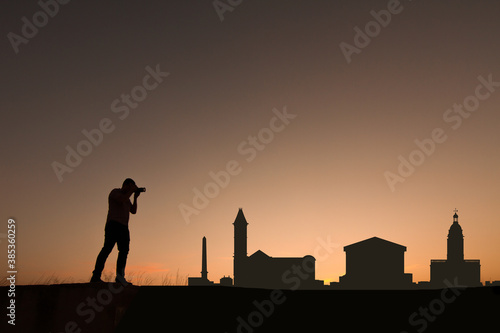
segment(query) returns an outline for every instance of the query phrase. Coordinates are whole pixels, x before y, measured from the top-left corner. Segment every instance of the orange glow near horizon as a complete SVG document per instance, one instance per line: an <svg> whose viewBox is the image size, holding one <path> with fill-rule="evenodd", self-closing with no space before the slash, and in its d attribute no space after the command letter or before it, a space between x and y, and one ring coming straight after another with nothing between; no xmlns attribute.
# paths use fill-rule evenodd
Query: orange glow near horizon
<svg viewBox="0 0 500 333"><path fill-rule="evenodd" d="M446 236L451 222L443 223L441 235L429 235L424 243L414 239L426 233L422 230L407 230L399 232L388 225L378 232L373 228L360 232L361 238L347 235L349 230L356 226L337 228L337 232L329 232L320 226L315 233L305 229L296 232L272 234L273 229L277 229L279 225L270 225L272 219L267 218L267 225L258 225L252 220L258 215L246 213L249 225L248 255L260 249L269 255L278 257L289 256L299 256L319 254L316 264L316 278L328 282L338 281L339 276L345 274L345 254L342 247L375 235L408 247L405 256L405 271L413 274L413 282L429 281L429 271L430 259L446 259ZM151 255L156 246L152 243L144 242L146 248L140 248L136 245L132 245L127 268L127 276L143 284L155 284L153 285L185 283L187 276L199 276L201 269L201 232L200 237L191 239L187 242L177 241L175 247L184 248L184 253L161 254ZM481 281L496 280L499 273L495 253L496 242L486 243L480 241L488 238L488 232L468 230L474 224L459 220L464 230L465 240L465 259L481 259ZM19 284L66 282L85 282L90 276L94 262L92 257L100 248L100 242L93 241L96 250L86 249L87 262L79 262L75 270L66 270L53 266L43 269L28 271L19 277ZM224 232L225 237L215 232L206 232L208 245L208 263L209 279L218 282L219 278L225 275L232 275L232 256L233 246L232 223L227 223L228 232ZM109 279L114 279L114 268L116 260L117 250L115 249L110 256L103 276ZM146 237L148 233L140 232L137 227L131 226L132 244L139 242L138 237ZM333 244L331 254L320 245L328 242L328 236ZM145 261L140 257L147 257L151 260L168 257L169 262L153 261ZM341 235L350 241L341 242L338 238ZM288 219L291 225L296 225L296 219ZM259 236L262 244L258 245L256 232ZM161 236L156 235L154 239L159 243ZM31 266L36 266L35 262L26 262ZM429 222L424 225L431 225L439 222ZM378 224L384 223L379 219Z"/></svg>

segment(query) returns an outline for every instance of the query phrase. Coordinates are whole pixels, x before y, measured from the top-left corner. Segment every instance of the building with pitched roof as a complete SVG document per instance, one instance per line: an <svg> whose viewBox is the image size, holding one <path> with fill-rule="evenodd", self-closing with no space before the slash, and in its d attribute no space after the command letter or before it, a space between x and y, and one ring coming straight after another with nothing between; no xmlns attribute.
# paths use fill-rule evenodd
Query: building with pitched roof
<svg viewBox="0 0 500 333"><path fill-rule="evenodd" d="M339 279L339 287L345 289L405 289L412 288L412 274L404 273L404 254L406 247L377 237L373 237L344 247L346 254L346 274Z"/></svg>
<svg viewBox="0 0 500 333"><path fill-rule="evenodd" d="M309 255L302 257L272 257L260 250L249 256L247 254L247 228L248 224L241 208L240 208L234 222L234 286L247 287L277 289L283 289L312 288L318 285L315 279L315 258Z"/></svg>

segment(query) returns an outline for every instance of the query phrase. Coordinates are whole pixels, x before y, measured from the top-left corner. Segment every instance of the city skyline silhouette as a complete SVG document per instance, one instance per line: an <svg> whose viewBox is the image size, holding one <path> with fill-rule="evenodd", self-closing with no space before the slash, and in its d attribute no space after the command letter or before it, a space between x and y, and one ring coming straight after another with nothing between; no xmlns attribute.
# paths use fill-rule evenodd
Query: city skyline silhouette
<svg viewBox="0 0 500 333"><path fill-rule="evenodd" d="M228 286L233 285L237 287L276 289L324 289L328 287L353 290L360 289L371 290L447 288L452 282L462 287L475 287L482 286L480 275L480 260L464 260L464 236L461 227L458 223L458 210L454 209L453 221L450 227L447 242L447 260L440 260L432 259L430 267L431 281L423 281L413 282L411 273L405 273L404 254L407 250L405 246L377 237L373 237L343 247L346 254L346 274L339 277L339 282L332 282L329 286L324 284L324 281L315 279L316 259L310 255L299 258L287 257L271 257L259 249L254 253L248 256L247 249L247 228L249 224L244 216L243 209L240 207L233 223L234 233L233 278L222 276L220 284ZM207 279L207 254L206 237L202 238L202 264L201 277L189 277L188 285L192 286L201 285L218 285ZM488 281L496 285L500 285L500 281Z"/></svg>

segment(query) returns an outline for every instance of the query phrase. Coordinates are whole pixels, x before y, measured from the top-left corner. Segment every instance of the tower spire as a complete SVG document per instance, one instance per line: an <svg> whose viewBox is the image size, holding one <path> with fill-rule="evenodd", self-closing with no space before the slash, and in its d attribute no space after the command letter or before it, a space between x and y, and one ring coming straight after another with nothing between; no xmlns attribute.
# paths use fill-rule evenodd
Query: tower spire
<svg viewBox="0 0 500 333"><path fill-rule="evenodd" d="M247 257L247 226L248 224L241 208L240 208L233 224L234 226L234 242L235 240L234 249L234 258L241 257Z"/></svg>
<svg viewBox="0 0 500 333"><path fill-rule="evenodd" d="M242 286L245 278L246 265L247 257L247 226L248 224L241 208L240 208L233 224L234 226L234 251L233 266L234 286Z"/></svg>
<svg viewBox="0 0 500 333"><path fill-rule="evenodd" d="M463 238L464 238L462 229L458 222L458 216L457 214L458 210L456 209L454 210L455 214L453 216L453 222L449 230L447 244L447 260L450 262L463 262L464 258L464 243Z"/></svg>
<svg viewBox="0 0 500 333"><path fill-rule="evenodd" d="M202 279L208 279L207 264L207 254L206 241L206 237L203 237L202 242L202 268L201 275Z"/></svg>

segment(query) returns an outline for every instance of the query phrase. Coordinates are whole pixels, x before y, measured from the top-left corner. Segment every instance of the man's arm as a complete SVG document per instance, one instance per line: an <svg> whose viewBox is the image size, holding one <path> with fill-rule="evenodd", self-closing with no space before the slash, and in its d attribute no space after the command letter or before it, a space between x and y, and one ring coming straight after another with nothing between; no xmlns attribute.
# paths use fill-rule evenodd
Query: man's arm
<svg viewBox="0 0 500 333"><path fill-rule="evenodd" d="M130 209L130 213L135 214L136 214L137 210L137 198L140 194L139 192L135 192L134 195L133 204L132 204Z"/></svg>

